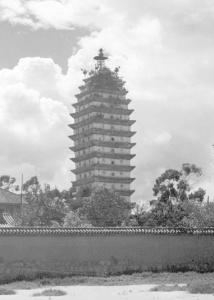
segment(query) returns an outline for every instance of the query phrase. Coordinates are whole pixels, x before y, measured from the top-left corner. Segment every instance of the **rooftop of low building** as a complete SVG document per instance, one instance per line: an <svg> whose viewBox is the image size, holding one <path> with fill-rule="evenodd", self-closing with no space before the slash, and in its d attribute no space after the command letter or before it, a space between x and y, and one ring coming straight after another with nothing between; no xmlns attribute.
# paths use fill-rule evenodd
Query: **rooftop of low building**
<svg viewBox="0 0 214 300"><path fill-rule="evenodd" d="M0 204L7 204L16 205L21 204L21 198L19 194L16 194L6 189L4 189L0 188Z"/></svg>

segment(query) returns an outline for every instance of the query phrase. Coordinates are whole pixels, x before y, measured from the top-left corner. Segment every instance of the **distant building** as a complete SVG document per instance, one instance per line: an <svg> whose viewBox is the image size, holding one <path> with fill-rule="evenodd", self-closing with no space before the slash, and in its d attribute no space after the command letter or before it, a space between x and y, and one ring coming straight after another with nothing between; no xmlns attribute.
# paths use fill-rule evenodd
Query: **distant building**
<svg viewBox="0 0 214 300"><path fill-rule="evenodd" d="M0 227L5 226L15 226L16 221L15 223L14 217L20 212L21 208L21 202L20 195L13 193L5 189L1 189L0 187Z"/></svg>
<svg viewBox="0 0 214 300"><path fill-rule="evenodd" d="M88 73L84 71L85 76L84 85L79 87L80 93L76 95L77 101L73 106L76 111L70 115L74 118L74 123L69 126L73 129L73 133L70 137L75 144L70 148L74 153L72 160L75 164L75 168L72 172L76 175L76 179L73 183L73 186L78 193L79 189L84 190L95 187L103 187L117 191L120 195L129 199L134 192L131 188L131 183L135 180L131 176L131 171L135 168L130 163L131 159L136 155L131 154L131 149L135 144L131 142L131 137L136 133L131 130L131 125L136 121L130 120L130 116L133 111L127 107L131 100L126 98L127 91L124 86L125 82L118 76L119 67L112 71L104 65L107 58L103 53L101 48L98 56L93 57L96 61L95 70Z"/></svg>

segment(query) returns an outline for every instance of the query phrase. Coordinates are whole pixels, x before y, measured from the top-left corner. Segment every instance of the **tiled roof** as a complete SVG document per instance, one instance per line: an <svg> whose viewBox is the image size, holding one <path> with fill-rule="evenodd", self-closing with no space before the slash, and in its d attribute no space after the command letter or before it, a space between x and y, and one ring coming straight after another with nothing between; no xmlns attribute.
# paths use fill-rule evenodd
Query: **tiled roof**
<svg viewBox="0 0 214 300"><path fill-rule="evenodd" d="M15 227L16 225L16 223L14 219L10 213L6 212L0 211L0 227Z"/></svg>
<svg viewBox="0 0 214 300"><path fill-rule="evenodd" d="M7 190L3 189L0 188L0 204L11 204L15 205L16 204L20 204L21 200L20 199L20 195L13 193Z"/></svg>
<svg viewBox="0 0 214 300"><path fill-rule="evenodd" d="M1 210L0 213L0 226L3 226L4 224L4 227L7 223L3 216L3 212Z"/></svg>
<svg viewBox="0 0 214 300"><path fill-rule="evenodd" d="M115 235L113 236L120 235L118 236L125 235L197 235L195 236L203 235L201 236L209 235L214 236L214 227L200 228L155 228L133 227L114 227L116 228L108 227L103 227L82 228L78 227L74 228L68 228L34 227L36 228L28 227L16 227L4 228L8 226L4 225L0 230L0 236L5 235L39 235L54 236L58 235L65 236L65 235L70 236L78 236L78 235L82 236L86 235L87 236L108 236Z"/></svg>

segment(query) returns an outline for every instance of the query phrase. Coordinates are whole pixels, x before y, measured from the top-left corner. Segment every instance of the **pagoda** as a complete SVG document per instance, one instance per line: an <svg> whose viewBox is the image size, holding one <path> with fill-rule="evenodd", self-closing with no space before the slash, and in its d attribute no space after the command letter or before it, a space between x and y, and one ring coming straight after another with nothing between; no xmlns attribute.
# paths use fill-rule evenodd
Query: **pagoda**
<svg viewBox="0 0 214 300"><path fill-rule="evenodd" d="M136 133L131 130L131 126L135 121L129 118L134 110L127 108L131 100L126 98L127 91L124 86L125 82L118 76L119 68L117 68L113 71L106 67L105 62L107 58L104 54L102 49L100 49L98 55L93 58L96 62L95 69L89 72L83 71L85 77L83 85L79 87L80 92L76 96L77 101L73 106L75 112L71 114L74 120L73 124L69 125L73 130L73 135L69 136L73 141L73 146L69 148L73 151L74 155L71 159L75 164L75 169L71 171L75 174L76 179L73 183L73 187L76 192L102 187L116 191L123 197L129 200L134 191L131 188L131 184L134 180L131 176L131 171L135 168L130 163L131 159L136 155L131 154L131 149L136 144L131 142L131 137Z"/></svg>

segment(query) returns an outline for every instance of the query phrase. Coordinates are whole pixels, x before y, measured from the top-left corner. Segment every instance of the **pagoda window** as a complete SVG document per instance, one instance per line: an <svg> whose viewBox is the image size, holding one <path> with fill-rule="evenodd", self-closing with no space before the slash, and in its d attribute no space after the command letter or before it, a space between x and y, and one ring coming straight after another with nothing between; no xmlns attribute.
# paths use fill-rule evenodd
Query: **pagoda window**
<svg viewBox="0 0 214 300"><path fill-rule="evenodd" d="M114 161L111 161L111 164L114 164Z"/></svg>
<svg viewBox="0 0 214 300"><path fill-rule="evenodd" d="M113 137L111 137L111 140L114 141L116 139Z"/></svg>
<svg viewBox="0 0 214 300"><path fill-rule="evenodd" d="M115 176L115 173L113 172L110 174L113 176Z"/></svg>

